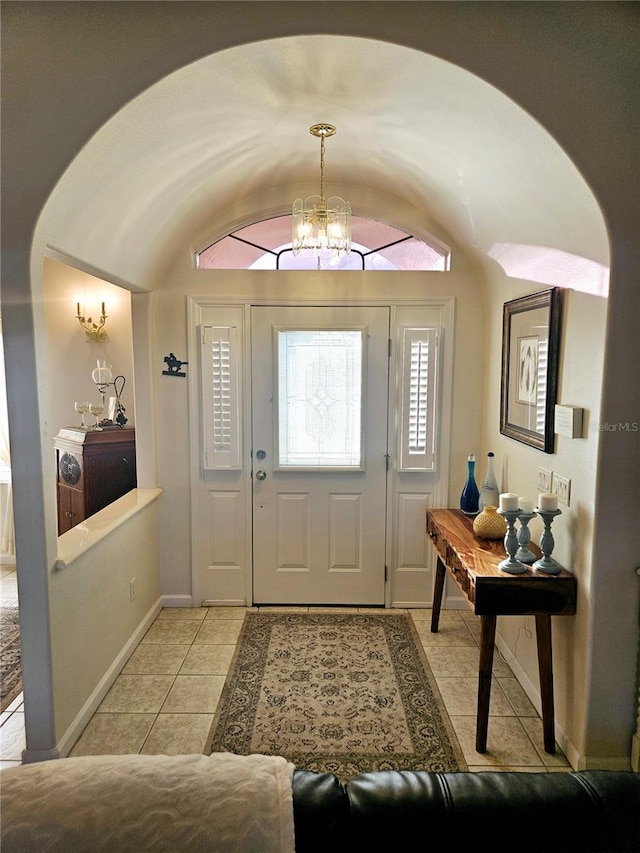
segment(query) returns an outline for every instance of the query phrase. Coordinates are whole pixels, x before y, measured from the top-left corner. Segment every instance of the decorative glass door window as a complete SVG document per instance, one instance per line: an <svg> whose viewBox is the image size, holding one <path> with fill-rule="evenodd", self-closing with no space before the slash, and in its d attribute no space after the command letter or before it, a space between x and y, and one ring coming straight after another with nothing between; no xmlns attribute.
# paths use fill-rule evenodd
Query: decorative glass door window
<svg viewBox="0 0 640 853"><path fill-rule="evenodd" d="M277 330L278 468L300 468L363 469L362 436L364 330L353 329Z"/></svg>

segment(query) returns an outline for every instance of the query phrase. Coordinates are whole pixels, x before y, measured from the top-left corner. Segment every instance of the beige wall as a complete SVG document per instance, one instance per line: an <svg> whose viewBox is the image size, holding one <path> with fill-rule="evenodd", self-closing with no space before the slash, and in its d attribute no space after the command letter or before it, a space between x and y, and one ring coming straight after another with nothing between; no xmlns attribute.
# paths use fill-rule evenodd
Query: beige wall
<svg viewBox="0 0 640 853"><path fill-rule="evenodd" d="M112 369L113 376L121 374L127 379L122 398L129 424L134 426L131 311L131 296L129 292L106 281L50 258L44 258L43 289L45 306L46 358L49 381L49 419L51 431L54 436L60 428L80 424L80 416L75 413L74 403L77 399L100 403L100 396L91 375L98 359L104 360ZM75 318L78 295L86 313L95 320L100 311L100 305L104 300L108 317L106 323L107 339L102 343L89 341ZM95 424L94 416L85 415L86 424ZM106 396L115 394L112 387Z"/></svg>
<svg viewBox="0 0 640 853"><path fill-rule="evenodd" d="M488 267L485 293L486 311L485 410L482 433L483 449L495 451L498 481L502 489L533 498L537 496L537 466L543 466L571 479L570 507L560 505L562 513L553 524L556 559L577 576L578 584L578 607L576 617L558 617L553 620L554 663L557 736L572 762L578 764L585 753L586 714L590 659L589 648L593 602L591 589L594 567L592 558L596 485L595 469L598 451L604 339L607 308L607 299L571 290L563 291L563 315L558 382L558 403L585 408L584 436L576 439L556 435L554 454L546 454L500 434L500 394L503 302L544 289L539 283L508 278L498 267ZM498 629L501 648L540 711L535 623L533 618L505 617L499 619ZM542 527L539 518L530 524L533 541L538 543Z"/></svg>
<svg viewBox="0 0 640 853"><path fill-rule="evenodd" d="M160 543L158 537L158 502L152 498L147 505L134 491L95 515L86 526L97 540L90 548L50 577L50 619L52 642L52 662L56 686L55 697L56 742L64 752L72 746L111 684L160 608L160 593L157 570ZM140 501L141 509L100 539L100 528L126 509L136 506ZM76 528L63 535L59 542L59 553L63 554L85 535ZM135 578L135 599L130 601L130 582Z"/></svg>

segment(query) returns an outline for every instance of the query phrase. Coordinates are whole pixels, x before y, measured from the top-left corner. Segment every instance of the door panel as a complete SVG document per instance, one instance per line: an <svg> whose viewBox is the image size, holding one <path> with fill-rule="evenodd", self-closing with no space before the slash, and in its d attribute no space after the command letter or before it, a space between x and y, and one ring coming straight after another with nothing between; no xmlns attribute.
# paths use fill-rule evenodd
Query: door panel
<svg viewBox="0 0 640 853"><path fill-rule="evenodd" d="M356 571L362 562L361 556L362 514L363 495L330 495L330 533L329 538L331 550L329 566L329 570Z"/></svg>
<svg viewBox="0 0 640 853"><path fill-rule="evenodd" d="M384 576L386 537L387 425L389 312L387 307L361 308L252 308L253 555L255 604L384 604ZM362 405L354 409L345 395L356 399L362 388ZM348 332L344 348L337 333L335 343L330 340L334 332ZM356 348L351 345L356 338L361 342L361 371ZM279 392L279 377L287 377L286 391ZM295 336L284 333L306 330L315 334ZM298 360L295 347L307 348ZM297 430L290 441L286 429Z"/></svg>
<svg viewBox="0 0 640 853"><path fill-rule="evenodd" d="M311 521L310 516L311 494L290 494L278 492L275 497L277 504L276 510L277 518L277 547L276 564L282 569L308 570L310 566L310 538L309 534Z"/></svg>

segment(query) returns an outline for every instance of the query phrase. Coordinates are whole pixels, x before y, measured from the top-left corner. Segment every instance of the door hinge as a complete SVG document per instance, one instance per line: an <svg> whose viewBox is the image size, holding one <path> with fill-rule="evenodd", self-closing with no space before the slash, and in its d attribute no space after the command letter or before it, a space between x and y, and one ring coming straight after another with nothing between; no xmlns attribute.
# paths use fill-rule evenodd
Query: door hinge
<svg viewBox="0 0 640 853"><path fill-rule="evenodd" d="M390 337L388 340L388 355L389 359L391 357L392 349L392 340Z"/></svg>
<svg viewBox="0 0 640 853"><path fill-rule="evenodd" d="M384 454L385 460L386 470L388 473L390 466L390 453L386 453Z"/></svg>
<svg viewBox="0 0 640 853"><path fill-rule="evenodd" d="M388 568L386 564L384 567L384 580L386 584L388 577Z"/></svg>

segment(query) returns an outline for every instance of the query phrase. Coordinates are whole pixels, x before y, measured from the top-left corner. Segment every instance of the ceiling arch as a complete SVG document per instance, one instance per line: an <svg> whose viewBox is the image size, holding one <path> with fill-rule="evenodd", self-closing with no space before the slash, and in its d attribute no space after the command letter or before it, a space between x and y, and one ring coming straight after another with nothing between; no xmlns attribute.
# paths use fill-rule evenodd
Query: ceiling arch
<svg viewBox="0 0 640 853"><path fill-rule="evenodd" d="M491 256L493 246L540 246L608 265L608 243L600 211L591 191L572 162L542 126L496 88L458 66L422 52L381 41L340 36L297 36L252 43L215 53L164 77L117 112L89 141L63 174L47 201L38 224L35 245L47 245L113 277L139 287L152 288L163 263L207 237L213 238L263 215L286 212L293 198L318 190L318 149L308 127L321 120L337 125L338 133L326 144L326 188L351 200L354 210L406 228L425 229L477 256Z"/></svg>

